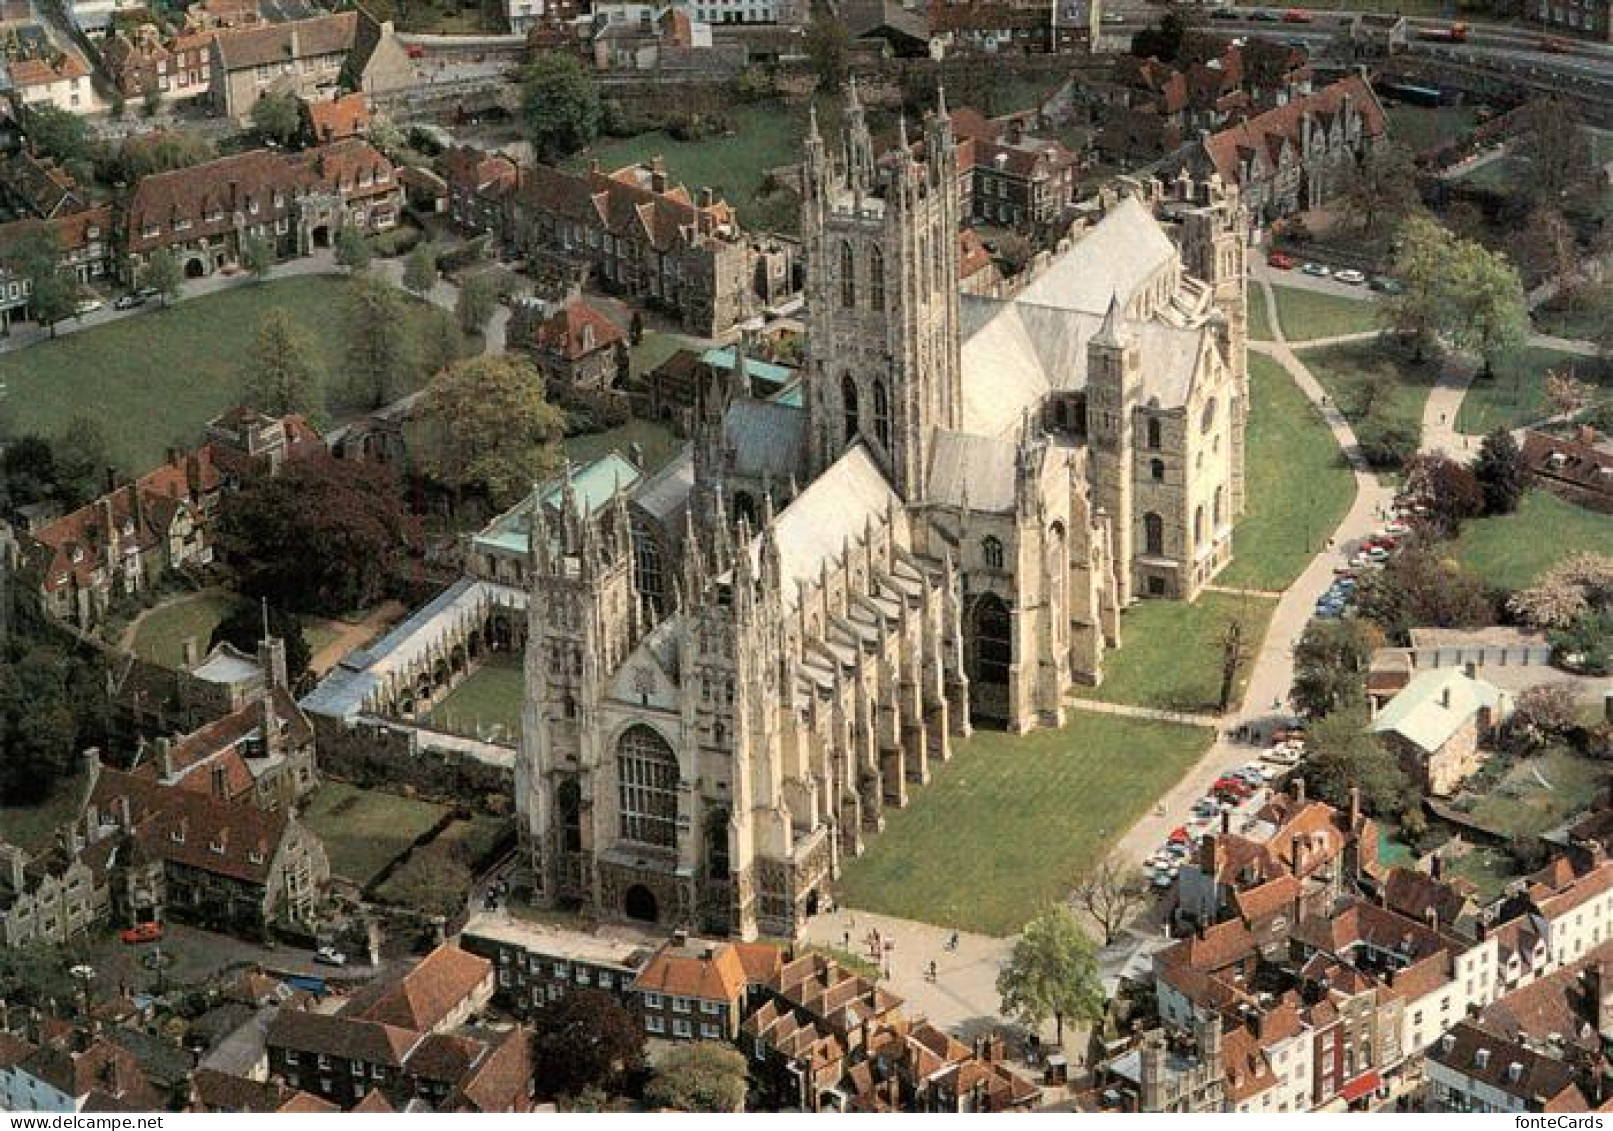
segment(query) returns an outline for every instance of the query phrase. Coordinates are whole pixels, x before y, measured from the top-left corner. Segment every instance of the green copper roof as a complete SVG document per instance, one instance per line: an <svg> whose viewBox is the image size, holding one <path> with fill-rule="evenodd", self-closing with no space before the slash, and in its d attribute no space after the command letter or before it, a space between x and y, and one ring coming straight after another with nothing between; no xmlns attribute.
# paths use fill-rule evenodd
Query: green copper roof
<svg viewBox="0 0 1613 1131"><path fill-rule="evenodd" d="M562 503L566 482L565 472L561 472L540 484L533 493L489 524L474 540L476 548L491 549L517 554L525 554L529 548L532 508L538 501L548 511L558 511ZM627 458L615 451L571 470L571 485L583 514L590 514L609 503L617 490L630 490L642 477L642 472Z"/></svg>
<svg viewBox="0 0 1613 1131"><path fill-rule="evenodd" d="M758 380L776 386L783 386L795 376L795 370L782 366L748 357L746 357L746 370L752 380ZM730 372L735 366L735 351L731 348L710 348L701 355L701 361L712 368Z"/></svg>

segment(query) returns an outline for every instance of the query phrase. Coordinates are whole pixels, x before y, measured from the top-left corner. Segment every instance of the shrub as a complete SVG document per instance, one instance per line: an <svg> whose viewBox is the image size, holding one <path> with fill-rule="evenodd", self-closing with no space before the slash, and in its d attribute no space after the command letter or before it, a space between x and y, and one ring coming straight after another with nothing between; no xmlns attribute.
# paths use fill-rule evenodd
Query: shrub
<svg viewBox="0 0 1613 1131"><path fill-rule="evenodd" d="M375 255L384 258L393 258L407 254L419 243L423 235L421 231L411 225L400 225L390 230L379 233L370 239L371 249Z"/></svg>

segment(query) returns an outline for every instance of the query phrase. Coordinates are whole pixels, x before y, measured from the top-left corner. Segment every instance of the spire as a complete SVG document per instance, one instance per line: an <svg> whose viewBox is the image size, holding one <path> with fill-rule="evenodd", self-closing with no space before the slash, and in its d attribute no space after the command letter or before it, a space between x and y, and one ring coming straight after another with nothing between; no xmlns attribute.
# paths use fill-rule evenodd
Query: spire
<svg viewBox="0 0 1613 1131"><path fill-rule="evenodd" d="M815 102L809 100L809 126L807 136L808 141L814 143L821 142L821 135L819 129L815 106Z"/></svg>
<svg viewBox="0 0 1613 1131"><path fill-rule="evenodd" d="M1117 293L1112 292L1111 300L1098 333L1093 340L1097 345L1119 349L1123 344L1120 334L1121 327L1124 317Z"/></svg>
<svg viewBox="0 0 1613 1131"><path fill-rule="evenodd" d="M944 88L944 83L937 82L937 97L936 112L938 120L944 123L949 123L949 114L946 103Z"/></svg>

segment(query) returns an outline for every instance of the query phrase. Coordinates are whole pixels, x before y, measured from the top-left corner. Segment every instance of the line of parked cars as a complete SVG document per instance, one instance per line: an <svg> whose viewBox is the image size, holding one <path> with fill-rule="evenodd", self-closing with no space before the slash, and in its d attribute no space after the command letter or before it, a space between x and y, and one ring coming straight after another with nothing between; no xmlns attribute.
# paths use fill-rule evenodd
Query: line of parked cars
<svg viewBox="0 0 1613 1131"><path fill-rule="evenodd" d="M1230 769L1217 778L1206 795L1195 802L1187 823L1173 830L1158 850L1145 862L1144 871L1151 885L1159 892L1167 890L1175 881L1184 863L1191 858L1205 834L1213 830L1223 814L1262 800L1266 785L1285 768L1262 760Z"/></svg>
<svg viewBox="0 0 1613 1131"><path fill-rule="evenodd" d="M1267 264L1274 269L1285 271L1297 269L1306 275L1319 278L1330 278L1346 285L1355 286L1366 285L1374 292L1393 295L1402 293L1403 287L1397 280L1385 275L1368 276L1364 272L1351 268L1334 270L1323 264L1312 261L1300 262L1284 252L1274 251L1267 256Z"/></svg>
<svg viewBox="0 0 1613 1131"><path fill-rule="evenodd" d="M1414 516L1419 505L1407 500L1396 499L1395 517L1360 543L1346 564L1335 568L1333 581L1316 603L1315 616L1321 619L1336 619L1343 616L1353 601L1361 573L1371 570L1381 569L1410 531L1409 520Z"/></svg>

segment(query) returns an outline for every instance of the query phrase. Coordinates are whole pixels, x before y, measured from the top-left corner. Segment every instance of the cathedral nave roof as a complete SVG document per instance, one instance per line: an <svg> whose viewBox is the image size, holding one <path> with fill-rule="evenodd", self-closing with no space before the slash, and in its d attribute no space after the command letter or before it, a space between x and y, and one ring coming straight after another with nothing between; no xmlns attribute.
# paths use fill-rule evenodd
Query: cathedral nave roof
<svg viewBox="0 0 1613 1131"><path fill-rule="evenodd" d="M936 430L932 441L926 488L926 501L937 505L963 508L986 513L1011 513L1015 505L1016 443L1000 437L942 430Z"/></svg>
<svg viewBox="0 0 1613 1131"><path fill-rule="evenodd" d="M1129 197L1120 201L1093 227L1075 237L1071 245L1021 292L1020 299L1034 304L1101 315L1116 294L1128 308L1134 295L1177 258L1176 247L1142 201Z"/></svg>

